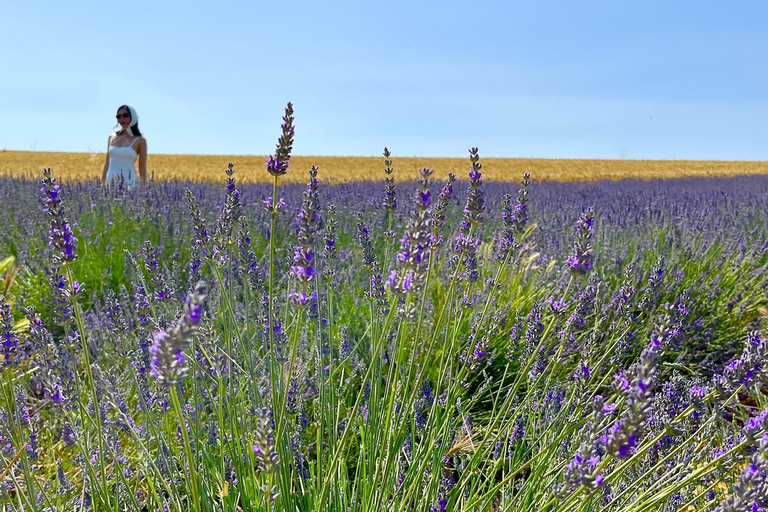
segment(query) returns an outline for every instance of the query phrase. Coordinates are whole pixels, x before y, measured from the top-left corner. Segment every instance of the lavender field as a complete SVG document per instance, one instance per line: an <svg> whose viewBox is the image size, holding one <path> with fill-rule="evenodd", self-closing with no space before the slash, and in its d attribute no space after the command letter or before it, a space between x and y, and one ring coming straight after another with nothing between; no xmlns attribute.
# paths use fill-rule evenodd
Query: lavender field
<svg viewBox="0 0 768 512"><path fill-rule="evenodd" d="M323 185L322 170L289 168L292 129L289 115L275 155L266 162L274 184L237 184L238 170L222 162L222 184L162 182L136 190L104 190L97 181L60 186L48 172L41 182L0 178L2 379L0 399L0 503L2 510L339 511L583 511L764 510L768 505L768 401L765 366L768 355L768 176L577 183L540 182L523 175L520 184L482 182L482 158L471 149L465 176L451 177L437 169L397 169L414 180L394 182L395 158L382 160L382 181ZM306 173L306 186L280 183L285 173Z"/></svg>

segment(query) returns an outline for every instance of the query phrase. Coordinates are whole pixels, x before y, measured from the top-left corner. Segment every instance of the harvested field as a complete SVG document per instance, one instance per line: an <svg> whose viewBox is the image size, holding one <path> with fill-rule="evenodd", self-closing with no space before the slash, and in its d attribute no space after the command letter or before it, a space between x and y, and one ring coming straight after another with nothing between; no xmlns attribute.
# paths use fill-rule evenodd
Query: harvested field
<svg viewBox="0 0 768 512"><path fill-rule="evenodd" d="M604 179L643 178L673 178L699 176L720 177L755 174L768 174L768 161L634 160L495 158L483 158L483 175L487 181L517 181L524 172L530 172L534 180L575 181L588 181ZM228 162L234 162L240 182L268 182L272 177L262 169L266 156L190 155L150 154L148 158L148 171L155 174L155 180L173 180L220 181ZM56 176L62 180L88 180L100 177L105 157L103 153L34 152L2 150L0 154L0 176L21 176L38 179L42 167L52 167ZM383 179L383 157L294 156L291 161L292 168L301 172L289 172L285 177L286 181L305 181L307 169L313 164L320 167L319 179L323 181L340 182ZM466 158L401 157L393 155L395 177L399 180L415 179L419 167L431 167L439 177L453 171L459 178L465 177L470 165Z"/></svg>

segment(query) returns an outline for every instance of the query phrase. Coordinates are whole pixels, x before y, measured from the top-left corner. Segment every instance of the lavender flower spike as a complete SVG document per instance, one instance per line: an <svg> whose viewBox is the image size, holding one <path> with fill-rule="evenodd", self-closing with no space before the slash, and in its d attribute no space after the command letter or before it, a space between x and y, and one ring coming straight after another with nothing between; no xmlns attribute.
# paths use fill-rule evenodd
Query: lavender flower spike
<svg viewBox="0 0 768 512"><path fill-rule="evenodd" d="M765 510L758 505L764 503L766 486L768 486L768 434L765 434L760 440L757 451L749 457L749 463L742 471L737 482L732 486L731 495L723 500L715 512L736 512L758 510Z"/></svg>
<svg viewBox="0 0 768 512"><path fill-rule="evenodd" d="M573 244L573 251L566 260L566 265L570 273L574 276L584 275L588 273L592 265L592 242L594 211L591 207L584 212L580 216L576 224L576 237Z"/></svg>
<svg viewBox="0 0 768 512"><path fill-rule="evenodd" d="M254 434L254 443L252 447L257 468L260 474L265 475L276 473L280 467L280 460L275 443L274 432L273 418L270 410L266 408L261 408L256 410L256 426ZM278 498L280 494L276 485L271 487L267 484L263 484L259 489L266 495L267 501L273 502Z"/></svg>
<svg viewBox="0 0 768 512"><path fill-rule="evenodd" d="M464 211L464 220L471 224L475 224L482 221L485 208L484 192L481 188L482 184L482 177L481 172L482 166L479 162L478 148L474 147L469 150L470 154L471 169L469 173L470 187Z"/></svg>
<svg viewBox="0 0 768 512"><path fill-rule="evenodd" d="M447 181L440 193L436 202L431 210L430 226L432 231L431 246L435 248L440 245L441 239L439 231L444 225L446 221L445 215L448 203L453 193L453 188L456 178L454 174L449 172Z"/></svg>
<svg viewBox="0 0 768 512"><path fill-rule="evenodd" d="M388 212L393 212L396 210L398 202L396 196L393 173L392 162L390 158L391 154L387 147L385 146L383 154L385 158L384 162L386 166L385 171L386 175L385 180L385 196L383 206Z"/></svg>
<svg viewBox="0 0 768 512"><path fill-rule="evenodd" d="M71 263L77 259L77 241L65 216L65 211L59 196L60 192L60 187L52 176L51 168L44 168L43 173L44 177L41 181L42 186L41 190L43 197L43 201L48 214L51 218L49 239L50 245L56 249L58 254L53 257L55 265L63 263Z"/></svg>
<svg viewBox="0 0 768 512"><path fill-rule="evenodd" d="M206 297L206 290L204 282L199 282L187 297L182 316L177 321L171 329L160 331L154 334L153 343L149 349L152 358L150 364L150 375L158 380L159 384L169 387L175 385L186 377L188 369L185 365L184 351L191 342L194 334L195 328L200 321L203 313L204 304Z"/></svg>
<svg viewBox="0 0 768 512"><path fill-rule="evenodd" d="M652 389L655 383L658 370L658 361L662 355L667 336L669 325L673 322L669 313L665 313L651 337L651 341L642 352L639 359L628 371L628 376L620 375L616 377L621 381L620 390L627 392L626 407L619 419L602 438L603 443L607 451L622 459L631 455L641 438L644 428L644 424L651 408Z"/></svg>
<svg viewBox="0 0 768 512"><path fill-rule="evenodd" d="M294 135L293 118L293 108L290 102L286 106L285 114L283 118L282 133L277 143L275 155L270 155L267 159L265 165L268 171L271 175L276 177L286 174L289 167L290 154L292 150L293 139Z"/></svg>
<svg viewBox="0 0 768 512"><path fill-rule="evenodd" d="M11 306L6 300L5 296L0 293L0 368L17 363L14 359L18 356L19 339L14 330L14 324L11 310Z"/></svg>
<svg viewBox="0 0 768 512"><path fill-rule="evenodd" d="M512 196L508 194L504 196L502 212L503 228L498 247L498 256L499 260L504 260L515 249L519 246L519 239L525 232L527 221L529 220L527 212L528 193L527 188L530 183L530 173L525 173L520 182L521 186L518 193L517 204L512 206Z"/></svg>
<svg viewBox="0 0 768 512"><path fill-rule="evenodd" d="M405 232L400 242L400 247L396 257L399 269L388 282L388 287L393 293L402 294L409 292L418 293L424 286L429 265L429 258L431 250L431 237L430 226L431 218L429 213L430 195L430 178L433 171L428 168L420 168L419 188L416 194L416 208L407 222Z"/></svg>
<svg viewBox="0 0 768 512"><path fill-rule="evenodd" d="M451 261L451 265L458 265L462 257L465 269L460 279L472 282L478 281L480 274L478 269L477 252L480 241L472 232L472 226L482 221L484 217L485 205L484 192L482 188L482 175L480 171L482 166L479 162L478 148L474 147L469 150L470 154L471 168L469 174L470 186L459 231L455 238L453 246L453 255Z"/></svg>
<svg viewBox="0 0 768 512"><path fill-rule="evenodd" d="M313 165L309 172L310 176L299 216L299 222L298 243L295 248L290 274L296 281L300 287L299 291L291 290L290 296L293 303L298 307L307 307L313 294L307 293L316 273L316 260L315 242L323 226L323 220L319 213L319 204L317 188L317 167Z"/></svg>

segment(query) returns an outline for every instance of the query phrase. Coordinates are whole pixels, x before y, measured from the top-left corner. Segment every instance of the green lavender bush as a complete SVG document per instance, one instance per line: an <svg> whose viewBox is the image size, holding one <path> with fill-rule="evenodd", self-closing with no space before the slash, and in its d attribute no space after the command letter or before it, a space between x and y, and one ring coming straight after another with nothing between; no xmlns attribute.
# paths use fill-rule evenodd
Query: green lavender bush
<svg viewBox="0 0 768 512"><path fill-rule="evenodd" d="M381 511L760 510L767 504L768 418L764 373L768 343L763 332L768 282L765 216L767 180L686 186L679 202L629 215L627 197L611 202L607 196L649 184L604 185L585 197L585 204L566 202L560 185L547 187L522 176L518 191L484 185L478 149L470 149L467 182L450 175L436 185L432 169L419 169L416 181L396 187L390 150L384 149L385 182L378 200L373 185L325 187L312 166L304 190L281 185L279 178L290 171L294 112L288 104L276 150L264 166L274 179L271 188L238 188L232 163L222 192L185 184L152 184L144 190L101 190L96 183L62 188L46 169L40 195L43 212L29 205L29 225L10 211L0 212L13 222L2 249L18 258L21 279L7 285L0 301L2 348L0 505L6 510ZM701 236L696 231L715 217L720 226ZM26 190L23 182L7 179L4 190ZM683 196L698 186L698 204ZM723 204L716 191L732 190ZM537 203L540 192L553 196Z"/></svg>

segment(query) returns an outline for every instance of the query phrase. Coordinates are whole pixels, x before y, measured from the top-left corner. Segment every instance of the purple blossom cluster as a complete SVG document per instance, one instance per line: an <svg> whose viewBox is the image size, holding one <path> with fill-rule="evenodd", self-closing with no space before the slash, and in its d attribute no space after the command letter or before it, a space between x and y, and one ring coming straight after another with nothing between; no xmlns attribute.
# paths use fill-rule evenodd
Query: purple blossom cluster
<svg viewBox="0 0 768 512"><path fill-rule="evenodd" d="M391 153L388 148L385 147L383 153L385 166L385 171L386 175L385 180L385 195L383 203L384 209L391 213L396 211L398 203L397 200L394 182L394 178L392 175L394 169L392 167Z"/></svg>
<svg viewBox="0 0 768 512"><path fill-rule="evenodd" d="M0 294L0 368L11 365L15 365L20 354L19 349L19 338L15 331L15 329L11 307L4 296Z"/></svg>
<svg viewBox="0 0 768 512"><path fill-rule="evenodd" d="M149 349L151 355L150 376L154 377L160 385L171 387L185 378L189 370L184 352L191 343L195 327L201 322L206 296L206 289L204 283L198 283L195 288L187 297L181 317L175 323L172 328L156 332L153 337L153 342Z"/></svg>
<svg viewBox="0 0 768 512"><path fill-rule="evenodd" d="M312 300L312 294L309 289L317 271L316 252L315 244L323 227L323 220L319 213L320 209L317 188L317 167L313 165L309 172L310 175L302 204L302 208L298 215L299 227L290 274L300 288L291 290L290 297L294 305L301 308L307 307Z"/></svg>
<svg viewBox="0 0 768 512"><path fill-rule="evenodd" d="M593 250L592 243L594 212L593 208L589 208L582 213L576 223L576 233L571 254L566 258L565 263L570 273L575 276L585 275L592 267L592 254Z"/></svg>
<svg viewBox="0 0 768 512"><path fill-rule="evenodd" d="M396 255L397 268L391 271L385 287L396 294L419 293L424 287L428 271L431 251L430 206L430 178L433 170L423 167L419 172L419 188L416 194L414 211L409 218Z"/></svg>
<svg viewBox="0 0 768 512"><path fill-rule="evenodd" d="M61 187L53 176L50 167L43 170L44 177L41 181L42 186L41 191L42 197L47 213L50 217L50 224L49 243L56 251L54 262L60 264L73 263L77 258L77 239L74 235L70 225L65 216L65 212L60 195Z"/></svg>
<svg viewBox="0 0 768 512"><path fill-rule="evenodd" d="M520 247L520 238L525 232L527 223L529 219L527 212L528 194L528 187L530 183L530 174L526 172L520 182L520 187L515 205L512 204L512 194L506 194L503 199L503 205L501 214L503 229L498 241L498 256L501 261L511 256L512 251Z"/></svg>
<svg viewBox="0 0 768 512"><path fill-rule="evenodd" d="M469 188L460 227L455 239L453 249L453 264L457 266L460 262L463 266L462 279L471 282L479 280L480 275L478 267L477 251L480 241L475 232L476 226L484 219L485 203L481 169L483 165L479 163L479 154L477 148L470 148L471 169L469 173Z"/></svg>
<svg viewBox="0 0 768 512"><path fill-rule="evenodd" d="M284 116L283 117L282 132L278 140L275 154L268 157L265 164L266 169L272 176L277 177L286 174L289 167L290 155L292 150L294 134L293 119L293 105L289 102L286 107Z"/></svg>

